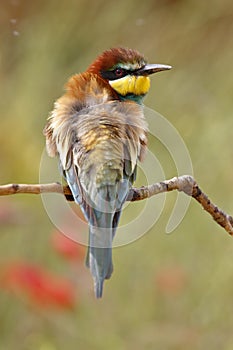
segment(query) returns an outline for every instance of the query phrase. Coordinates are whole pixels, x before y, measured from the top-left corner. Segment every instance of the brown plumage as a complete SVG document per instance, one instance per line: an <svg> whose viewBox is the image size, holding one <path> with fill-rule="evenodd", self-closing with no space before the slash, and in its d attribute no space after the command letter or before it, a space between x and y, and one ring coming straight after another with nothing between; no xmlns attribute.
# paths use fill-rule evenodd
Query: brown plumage
<svg viewBox="0 0 233 350"><path fill-rule="evenodd" d="M80 206L89 224L90 231L87 264L93 276L96 296L101 298L104 279L109 278L113 270L112 261L112 242L120 216L122 207L127 197L128 192L136 176L137 160L143 160L147 142L147 126L143 113L143 108L139 101L142 97L139 92L141 88L136 76L145 76L146 61L137 51L123 48L109 50L100 55L85 73L75 75L67 82L65 94L56 101L53 111L44 130L48 154L53 157L58 156L64 175L73 195L74 199ZM119 93L122 83L127 85L130 80L130 95L125 94L128 85L124 86L124 97ZM130 78L135 73L135 96ZM141 78L140 83L148 84L148 78ZM115 83L120 83L120 87L114 88ZM142 90L144 92L146 84Z"/></svg>
<svg viewBox="0 0 233 350"><path fill-rule="evenodd" d="M87 71L91 73L94 73L98 75L100 71L107 71L110 67L111 69L114 67L122 63L124 64L126 63L137 64L139 68L145 65L146 61L143 55L141 54L136 50L121 47L119 48L113 48L109 50L105 51L100 55L97 58L88 68Z"/></svg>

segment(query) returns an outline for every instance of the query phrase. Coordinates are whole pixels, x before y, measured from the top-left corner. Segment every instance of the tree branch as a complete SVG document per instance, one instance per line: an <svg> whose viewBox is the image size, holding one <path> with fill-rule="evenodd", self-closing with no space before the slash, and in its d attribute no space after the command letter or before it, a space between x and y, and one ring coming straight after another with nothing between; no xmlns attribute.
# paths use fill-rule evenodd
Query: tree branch
<svg viewBox="0 0 233 350"><path fill-rule="evenodd" d="M127 199L129 201L137 201L145 199L160 193L177 190L193 197L196 201L200 203L204 210L208 212L217 223L221 226L231 235L233 235L233 217L227 214L210 201L206 194L201 190L193 177L188 175L182 175L184 176L177 177L144 187L138 188L132 188L129 193ZM9 184L0 186L0 196L6 195L10 195L19 193L30 194L53 193L59 193L68 196L72 196L72 195L68 186L63 186L59 183L53 183L49 184Z"/></svg>

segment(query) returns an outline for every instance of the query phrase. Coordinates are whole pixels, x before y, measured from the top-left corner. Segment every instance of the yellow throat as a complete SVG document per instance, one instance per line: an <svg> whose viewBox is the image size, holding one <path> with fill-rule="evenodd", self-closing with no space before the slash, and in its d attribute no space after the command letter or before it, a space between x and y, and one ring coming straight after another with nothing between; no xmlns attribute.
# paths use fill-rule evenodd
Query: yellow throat
<svg viewBox="0 0 233 350"><path fill-rule="evenodd" d="M141 95L145 95L148 91L150 87L150 78L147 76L140 76L128 75L122 78L110 81L109 82L109 83L114 90L119 94L123 96L126 96L127 94L131 94L139 96Z"/></svg>

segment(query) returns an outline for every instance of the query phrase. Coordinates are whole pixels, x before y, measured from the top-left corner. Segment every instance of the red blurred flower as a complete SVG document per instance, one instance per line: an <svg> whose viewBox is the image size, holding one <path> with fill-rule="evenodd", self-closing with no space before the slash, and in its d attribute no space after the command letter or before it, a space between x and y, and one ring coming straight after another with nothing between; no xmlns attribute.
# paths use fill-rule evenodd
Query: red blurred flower
<svg viewBox="0 0 233 350"><path fill-rule="evenodd" d="M16 206L12 204L10 200L9 200L3 199L5 200L1 200L0 207L0 225L13 225L18 224L23 222L23 220L24 216L19 207Z"/></svg>
<svg viewBox="0 0 233 350"><path fill-rule="evenodd" d="M76 304L74 292L74 287L71 282L61 277L57 277L37 266L29 264L26 262L14 262L2 267L0 287L11 291L20 296L24 296L37 305L45 307L52 307L71 308Z"/></svg>
<svg viewBox="0 0 233 350"><path fill-rule="evenodd" d="M187 275L183 268L180 266L168 266L163 268L162 268L157 272L156 279L156 287L159 292L163 294L170 295L178 294L182 293L185 288L187 285Z"/></svg>
<svg viewBox="0 0 233 350"><path fill-rule="evenodd" d="M53 235L52 238L52 245L53 247L56 251L67 259L70 260L82 261L83 262L85 255L85 247L77 243L58 231L56 230Z"/></svg>

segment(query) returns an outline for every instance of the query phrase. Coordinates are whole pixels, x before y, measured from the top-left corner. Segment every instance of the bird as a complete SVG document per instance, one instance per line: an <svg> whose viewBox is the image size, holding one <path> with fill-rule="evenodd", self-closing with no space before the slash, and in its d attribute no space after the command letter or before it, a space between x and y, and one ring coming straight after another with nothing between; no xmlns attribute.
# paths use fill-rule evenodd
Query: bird
<svg viewBox="0 0 233 350"><path fill-rule="evenodd" d="M105 280L110 278L113 272L112 251L112 244L124 204L136 178L138 161L143 161L146 153L148 128L143 109L143 101L150 88L150 74L171 69L171 65L157 64L148 64L144 56L136 50L123 47L117 47L106 50L96 58L84 72L71 76L65 87L65 92L54 104L54 108L48 118L44 131L48 156L59 158L59 166L72 194L72 198L80 207L89 226L89 238L87 251L86 264L92 274L96 299L103 296L103 285Z"/></svg>

